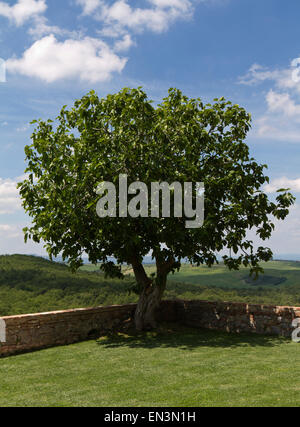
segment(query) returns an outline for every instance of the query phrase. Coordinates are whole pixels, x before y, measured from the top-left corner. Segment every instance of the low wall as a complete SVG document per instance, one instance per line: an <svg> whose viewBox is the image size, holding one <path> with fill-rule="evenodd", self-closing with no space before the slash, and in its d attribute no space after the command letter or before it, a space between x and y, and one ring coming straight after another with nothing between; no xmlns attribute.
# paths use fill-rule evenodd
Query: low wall
<svg viewBox="0 0 300 427"><path fill-rule="evenodd" d="M0 343L0 357L21 352L74 343L98 336L108 331L119 327L126 322L131 322L136 308L135 304L128 305L103 307L71 310L46 313L4 317L0 321L0 342L3 337L3 325L5 325L6 343ZM293 331L292 322L295 318L300 318L300 307L284 307L261 305L253 305L238 303L176 300L172 301L163 301L159 311L159 321L175 322L192 327L218 330L237 333L244 332L252 332L260 334L269 334L290 337Z"/></svg>
<svg viewBox="0 0 300 427"><path fill-rule="evenodd" d="M269 335L276 335L290 338L295 328L292 325L293 320L300 317L300 307L293 307L273 306L257 304L232 303L228 302L212 302L195 300L193 301L178 301L177 312L177 317L180 322L188 326L209 329L218 330L236 333L247 332Z"/></svg>
<svg viewBox="0 0 300 427"><path fill-rule="evenodd" d="M5 325L5 343L0 343L0 357L27 351L62 345L70 344L98 336L119 327L126 322L131 322L136 308L136 304L129 304L127 305L91 308L70 310L54 312L23 315L4 317L0 319L0 330L3 330L3 325ZM176 303L171 301L164 301L161 307L159 317L161 321L167 321L172 322L176 321ZM0 335L0 342L4 332Z"/></svg>

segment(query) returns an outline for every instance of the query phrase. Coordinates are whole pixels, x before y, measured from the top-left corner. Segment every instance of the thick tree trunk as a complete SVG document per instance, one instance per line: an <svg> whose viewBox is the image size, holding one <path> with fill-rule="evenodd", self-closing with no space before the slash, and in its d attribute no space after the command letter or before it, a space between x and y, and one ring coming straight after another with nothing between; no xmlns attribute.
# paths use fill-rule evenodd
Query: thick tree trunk
<svg viewBox="0 0 300 427"><path fill-rule="evenodd" d="M157 321L156 317L162 298L165 288L162 283L160 284L151 285L143 289L137 307L135 315L135 323L136 329L140 331L143 330L155 329L157 326Z"/></svg>
<svg viewBox="0 0 300 427"><path fill-rule="evenodd" d="M148 277L141 262L134 260L132 262L135 277L142 289L135 315L135 325L137 330L149 330L157 327L156 313L159 307L166 287L167 275L168 273L159 265L157 268L157 276L155 280Z"/></svg>

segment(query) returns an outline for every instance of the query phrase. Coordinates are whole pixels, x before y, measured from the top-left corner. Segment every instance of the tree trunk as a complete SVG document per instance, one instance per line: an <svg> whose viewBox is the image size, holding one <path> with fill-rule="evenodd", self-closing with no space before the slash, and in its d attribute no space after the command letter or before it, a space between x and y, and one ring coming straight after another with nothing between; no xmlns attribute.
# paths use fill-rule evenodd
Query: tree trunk
<svg viewBox="0 0 300 427"><path fill-rule="evenodd" d="M162 298L166 287L168 273L170 272L175 261L172 259L167 262L161 260L156 257L157 275L155 279L150 279L146 273L143 265L136 258L132 260L132 264L136 280L141 286L142 290L137 307L135 315L135 325L137 330L147 330L156 328L157 324L156 315L161 303Z"/></svg>
<svg viewBox="0 0 300 427"><path fill-rule="evenodd" d="M157 311L159 308L165 288L165 286L155 284L144 288L140 296L135 315L135 323L136 329L140 331L143 330L155 329L157 326L157 321L156 319Z"/></svg>

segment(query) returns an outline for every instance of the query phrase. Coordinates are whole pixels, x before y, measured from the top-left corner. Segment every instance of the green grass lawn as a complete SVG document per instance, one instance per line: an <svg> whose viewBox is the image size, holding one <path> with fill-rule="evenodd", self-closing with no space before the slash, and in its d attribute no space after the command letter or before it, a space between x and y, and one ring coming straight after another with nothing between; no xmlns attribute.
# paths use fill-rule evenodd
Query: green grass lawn
<svg viewBox="0 0 300 427"><path fill-rule="evenodd" d="M108 337L69 346L49 349L27 354L0 359L1 386L0 391L0 406L135 406L181 406L185 407L245 406L300 406L300 346L288 340L254 335L229 335L222 333L183 328L175 331L165 326L160 332L137 335L131 334Z"/></svg>

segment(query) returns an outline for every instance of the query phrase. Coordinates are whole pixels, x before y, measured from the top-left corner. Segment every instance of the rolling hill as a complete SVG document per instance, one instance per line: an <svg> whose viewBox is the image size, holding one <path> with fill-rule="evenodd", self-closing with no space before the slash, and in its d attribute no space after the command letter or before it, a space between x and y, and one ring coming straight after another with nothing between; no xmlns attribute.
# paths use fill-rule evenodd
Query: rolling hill
<svg viewBox="0 0 300 427"><path fill-rule="evenodd" d="M132 270L128 267L124 267L124 272L127 276L124 281L106 278L99 270L99 266L84 265L79 272L73 275L65 264L54 262L34 256L13 255L11 256L0 256L0 316L57 310L73 308L126 303L137 301L137 296L129 290L134 281ZM273 261L264 265L265 273L258 281L251 280L246 269L235 272L228 271L222 264L212 268L202 267L193 267L184 263L180 272L170 276L165 298L174 298L237 301L251 303L258 303L300 306L300 262L292 261ZM146 270L150 273L154 271L154 265L145 265Z"/></svg>

